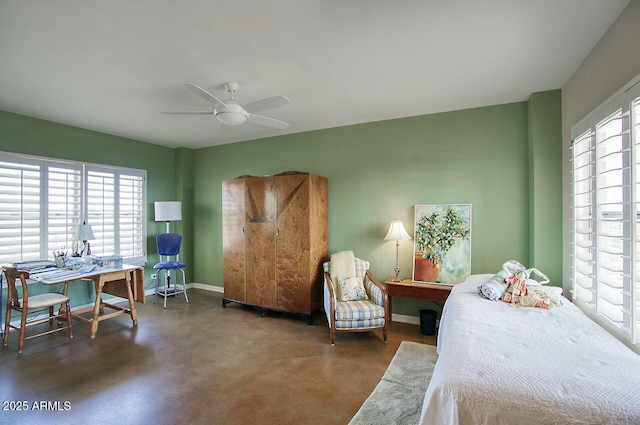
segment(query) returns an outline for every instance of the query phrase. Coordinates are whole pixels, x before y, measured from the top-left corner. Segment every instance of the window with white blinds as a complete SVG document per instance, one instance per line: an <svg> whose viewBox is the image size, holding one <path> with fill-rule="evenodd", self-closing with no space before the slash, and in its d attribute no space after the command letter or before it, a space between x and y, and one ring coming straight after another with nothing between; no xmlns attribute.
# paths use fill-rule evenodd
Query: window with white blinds
<svg viewBox="0 0 640 425"><path fill-rule="evenodd" d="M47 189L43 195L47 211L46 232L48 236L47 245L50 249L47 251L70 249L75 241L75 230L81 222L82 212L82 184L82 166L78 164L67 164L63 167L52 165L48 166L45 162L47 181Z"/></svg>
<svg viewBox="0 0 640 425"><path fill-rule="evenodd" d="M146 238L146 172L142 170L127 169L40 158L4 153L0 153L0 263L52 258L52 250L71 250L75 242L77 225L84 223L91 224L95 239L90 241L93 255L122 255L126 263L141 264L146 260L145 244Z"/></svg>
<svg viewBox="0 0 640 425"><path fill-rule="evenodd" d="M126 258L132 258L138 260L144 260L145 252L145 217L143 213L145 189L143 173L135 173L130 170L110 170L103 167L87 167L86 179L87 183L87 213L95 238L91 245L94 255L105 255L116 252Z"/></svg>
<svg viewBox="0 0 640 425"><path fill-rule="evenodd" d="M640 76L611 99L572 128L571 163L572 239L572 296L574 303L604 327L629 344L639 347L640 339Z"/></svg>
<svg viewBox="0 0 640 425"><path fill-rule="evenodd" d="M43 251L42 242L41 223L42 219L41 211L42 164L38 161L30 161L26 159L0 156L0 264L20 260L36 260L42 258Z"/></svg>

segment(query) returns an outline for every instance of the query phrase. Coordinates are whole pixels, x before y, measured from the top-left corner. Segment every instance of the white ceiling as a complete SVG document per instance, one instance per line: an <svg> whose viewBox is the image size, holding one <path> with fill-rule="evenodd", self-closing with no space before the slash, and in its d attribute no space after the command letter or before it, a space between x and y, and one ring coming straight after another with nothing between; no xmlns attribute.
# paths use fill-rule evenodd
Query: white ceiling
<svg viewBox="0 0 640 425"><path fill-rule="evenodd" d="M182 1L160 0L0 0L0 109L34 117L166 146L196 148L278 135L409 116L526 100L532 92L561 88L630 0L269 0L190 0ZM238 98L241 104L276 95L288 96L292 104L260 113L292 124L284 131L249 124L221 128L213 116L166 116L159 112L175 110L204 110L212 106L183 87L185 82L198 85L225 100L224 83L232 80L240 83Z"/></svg>

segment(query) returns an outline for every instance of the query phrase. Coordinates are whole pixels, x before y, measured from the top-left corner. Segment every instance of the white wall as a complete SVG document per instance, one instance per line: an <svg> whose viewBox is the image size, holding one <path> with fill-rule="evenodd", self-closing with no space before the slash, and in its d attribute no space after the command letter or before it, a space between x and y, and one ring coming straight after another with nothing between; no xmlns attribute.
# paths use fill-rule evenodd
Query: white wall
<svg viewBox="0 0 640 425"><path fill-rule="evenodd" d="M632 0L627 7L592 50L562 89L563 171L563 276L565 295L569 295L570 275L570 205L569 146L571 138L571 127L615 93L640 73L640 0Z"/></svg>

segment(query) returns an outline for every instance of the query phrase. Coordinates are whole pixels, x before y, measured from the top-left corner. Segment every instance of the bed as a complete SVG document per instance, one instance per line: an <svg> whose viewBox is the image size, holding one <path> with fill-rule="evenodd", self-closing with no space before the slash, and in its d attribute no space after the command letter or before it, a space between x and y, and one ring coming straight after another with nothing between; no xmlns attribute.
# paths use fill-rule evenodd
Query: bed
<svg viewBox="0 0 640 425"><path fill-rule="evenodd" d="M552 309L513 307L501 301L490 301L477 295L476 288L494 275L473 275L463 283L455 286L444 307L438 338L438 358L431 381L426 391L420 425L477 424L495 425L510 424L640 424L640 357L584 314L581 310L563 297L563 306Z"/></svg>

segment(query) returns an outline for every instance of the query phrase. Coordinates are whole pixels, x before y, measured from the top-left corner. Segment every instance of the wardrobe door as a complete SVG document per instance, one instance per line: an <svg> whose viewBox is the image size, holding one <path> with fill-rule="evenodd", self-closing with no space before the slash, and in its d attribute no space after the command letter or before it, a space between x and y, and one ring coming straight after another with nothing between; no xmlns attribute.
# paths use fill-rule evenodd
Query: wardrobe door
<svg viewBox="0 0 640 425"><path fill-rule="evenodd" d="M248 177L246 182L245 218L246 282L247 295L245 299L247 303L276 309L275 245L276 229L275 177Z"/></svg>
<svg viewBox="0 0 640 425"><path fill-rule="evenodd" d="M276 261L277 297L278 309L309 314L311 310L309 271L309 174L296 174L276 176L277 214Z"/></svg>
<svg viewBox="0 0 640 425"><path fill-rule="evenodd" d="M224 294L225 298L241 302L246 302L245 273L245 237L244 233L245 219L245 179L235 179L222 182L222 203L223 215L222 219L223 247L223 274Z"/></svg>

